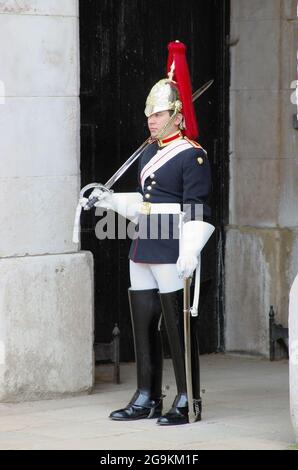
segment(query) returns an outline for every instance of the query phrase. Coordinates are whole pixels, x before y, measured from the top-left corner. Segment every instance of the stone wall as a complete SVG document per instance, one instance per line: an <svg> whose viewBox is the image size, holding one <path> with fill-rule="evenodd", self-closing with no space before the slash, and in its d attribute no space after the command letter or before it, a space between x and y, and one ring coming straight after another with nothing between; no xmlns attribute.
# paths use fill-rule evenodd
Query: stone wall
<svg viewBox="0 0 298 470"><path fill-rule="evenodd" d="M1 128L0 151L0 227L0 400L14 400L88 391L93 382L93 279L92 258L89 253L79 253L77 246L72 243L72 226L80 185L80 169L79 52L78 0L0 0L0 54L1 58L0 81L0 122Z"/></svg>
<svg viewBox="0 0 298 470"><path fill-rule="evenodd" d="M292 83L296 79L297 19L297 0L231 0L231 23L230 156L230 211L226 250L226 320L225 331L227 351L235 351L269 355L269 328L268 317L270 305L274 305L278 321L287 326L289 289L298 270L298 133L293 127L293 116L297 107L291 103Z"/></svg>

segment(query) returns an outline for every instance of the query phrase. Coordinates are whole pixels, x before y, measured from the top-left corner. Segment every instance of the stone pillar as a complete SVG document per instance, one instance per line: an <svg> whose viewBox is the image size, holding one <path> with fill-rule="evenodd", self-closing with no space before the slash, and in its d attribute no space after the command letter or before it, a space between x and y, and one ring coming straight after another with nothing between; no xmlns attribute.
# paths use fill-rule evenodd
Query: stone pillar
<svg viewBox="0 0 298 470"><path fill-rule="evenodd" d="M293 128L293 116L297 107L291 103L292 83L296 78L297 20L297 0L231 0L231 27L230 151L230 216L226 236L226 278L225 282L226 310L226 350L269 356L269 327L268 316L271 303L275 308L277 321L287 327L288 297L290 287L298 270L298 131Z"/></svg>
<svg viewBox="0 0 298 470"><path fill-rule="evenodd" d="M297 275L290 292L289 319L289 335L290 377L290 405L292 422L297 442L298 442L298 275Z"/></svg>
<svg viewBox="0 0 298 470"><path fill-rule="evenodd" d="M79 49L78 0L0 0L0 53L2 60L0 75L0 122L1 128L0 151L0 199L1 203L0 222L1 229L0 246L0 401L41 398L90 390L93 383L93 261L90 253L77 251L78 247L72 243L72 226L80 184L79 153L80 118L79 107Z"/></svg>

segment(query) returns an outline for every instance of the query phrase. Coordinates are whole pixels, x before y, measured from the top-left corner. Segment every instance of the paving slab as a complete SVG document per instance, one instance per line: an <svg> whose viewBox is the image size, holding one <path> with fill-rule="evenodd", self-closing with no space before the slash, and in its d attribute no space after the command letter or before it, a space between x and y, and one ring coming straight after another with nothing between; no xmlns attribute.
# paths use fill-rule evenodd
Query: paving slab
<svg viewBox="0 0 298 470"><path fill-rule="evenodd" d="M108 364L96 366L96 382L92 394L69 397L57 400L0 404L0 449L50 449L131 450L222 450L283 450L291 448L295 442L289 411L289 394L288 361L284 360L271 362L263 358L218 354L202 355L201 377L203 405L203 418L201 422L182 426L161 427L156 424L156 420L149 419L130 422L120 422L112 421L107 417L111 411L127 404L135 390L135 365L131 363L121 364L121 384L113 384L113 365ZM164 373L165 411L169 408L175 395L175 384L171 361L166 359Z"/></svg>

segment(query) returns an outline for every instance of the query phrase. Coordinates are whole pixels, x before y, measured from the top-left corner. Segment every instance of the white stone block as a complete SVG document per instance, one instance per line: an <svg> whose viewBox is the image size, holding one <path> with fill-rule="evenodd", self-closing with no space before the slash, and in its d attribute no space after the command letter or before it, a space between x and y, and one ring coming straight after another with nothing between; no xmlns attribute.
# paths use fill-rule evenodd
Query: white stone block
<svg viewBox="0 0 298 470"><path fill-rule="evenodd" d="M291 417L297 443L298 441L298 275L297 275L290 292L289 311L289 352L290 384L290 403Z"/></svg>
<svg viewBox="0 0 298 470"><path fill-rule="evenodd" d="M64 253L77 251L78 247L72 241L73 222L79 193L79 176L62 177L54 176L50 177L6 178L0 178L1 224L0 257L46 254L51 253Z"/></svg>
<svg viewBox="0 0 298 470"><path fill-rule="evenodd" d="M281 118L281 142L280 146L281 158L292 159L298 162L298 130L294 129L293 122L293 115L297 113L297 106L291 103L291 95L294 90L290 90L286 91L282 91L280 94Z"/></svg>
<svg viewBox="0 0 298 470"><path fill-rule="evenodd" d="M280 196L279 191L279 163L278 159L259 159L261 158L238 159L232 158L230 161L230 222L231 225L266 227L275 227L278 219L278 212Z"/></svg>
<svg viewBox="0 0 298 470"><path fill-rule="evenodd" d="M298 18L296 22L292 21L287 21L285 20L281 21L281 53L279 58L280 62L280 76L281 88L284 90L288 90L292 88L292 93L295 85L293 82L298 79L297 74L297 60L298 38ZM288 99L288 107L291 101L292 100Z"/></svg>
<svg viewBox="0 0 298 470"><path fill-rule="evenodd" d="M231 17L235 18L260 20L263 19L279 19L280 15L280 0L249 0L251 1L243 0L231 0ZM286 0L282 0L283 3Z"/></svg>
<svg viewBox="0 0 298 470"><path fill-rule="evenodd" d="M0 105L6 104L5 103L6 99L6 95L5 86L4 82L0 80Z"/></svg>
<svg viewBox="0 0 298 470"><path fill-rule="evenodd" d="M287 279L290 287L292 285L294 278L295 280L296 273L298 273L298 228L290 230L293 236L293 237L290 249L288 251L287 275Z"/></svg>
<svg viewBox="0 0 298 470"><path fill-rule="evenodd" d="M238 41L236 45L231 48L231 90L241 90L277 90L279 87L279 59L280 23L278 20L267 20L259 21L251 20L247 21L235 20L232 25L231 30L231 37L232 41Z"/></svg>
<svg viewBox="0 0 298 470"><path fill-rule="evenodd" d="M79 98L7 98L5 105L0 106L0 125L1 129L0 150L0 178L7 177L38 176L58 176L79 175L80 146L79 139L80 134L79 123Z"/></svg>
<svg viewBox="0 0 298 470"><path fill-rule="evenodd" d="M282 159L280 162L280 191L279 195L280 199L279 208L279 222L280 226L285 227L298 227L298 157L295 159Z"/></svg>
<svg viewBox="0 0 298 470"><path fill-rule="evenodd" d="M284 327L288 327L289 290L298 269L298 229L259 229L252 227L243 227L241 228L228 228L226 239L225 274L226 323L225 327L226 347L227 351L234 351L255 354L269 355L269 314L270 304L274 307L277 323L281 323Z"/></svg>
<svg viewBox="0 0 298 470"><path fill-rule="evenodd" d="M90 391L93 384L93 265L91 252L81 252L76 254L64 255L53 255L7 259L0 259L0 343L1 347L0 382L0 401L34 400Z"/></svg>
<svg viewBox="0 0 298 470"><path fill-rule="evenodd" d="M279 92L260 90L243 91L233 91L230 93L231 99L230 107L231 119L231 126L233 130L231 134L231 148L234 152L233 156L239 158L249 159L250 157L260 159L269 158L271 159L279 157L280 129L279 113L280 107L280 97Z"/></svg>
<svg viewBox="0 0 298 470"><path fill-rule="evenodd" d="M23 15L0 15L0 51L2 64L6 65L0 69L0 80L4 82L7 96L79 96L78 29L78 18Z"/></svg>
<svg viewBox="0 0 298 470"><path fill-rule="evenodd" d="M297 18L297 0L282 0L281 3L282 13L282 17L286 19L292 20L296 20Z"/></svg>
<svg viewBox="0 0 298 470"><path fill-rule="evenodd" d="M226 304L225 337L226 351L254 354L268 355L269 347L269 313L270 305L276 305L276 301L273 286L274 279L272 275L276 266L275 249L270 252L268 244L269 238L274 246L276 234L272 232L264 237L261 231L254 231L254 229L228 229L226 240L226 267L225 292Z"/></svg>
<svg viewBox="0 0 298 470"><path fill-rule="evenodd" d="M78 0L0 0L0 13L22 15L22 14L39 15L78 16Z"/></svg>

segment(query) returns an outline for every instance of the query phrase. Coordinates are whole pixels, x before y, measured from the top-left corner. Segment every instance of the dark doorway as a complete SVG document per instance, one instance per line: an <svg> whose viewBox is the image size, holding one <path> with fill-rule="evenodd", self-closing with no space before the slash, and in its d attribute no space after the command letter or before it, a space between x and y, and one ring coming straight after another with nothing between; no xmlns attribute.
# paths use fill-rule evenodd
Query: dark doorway
<svg viewBox="0 0 298 470"><path fill-rule="evenodd" d="M215 78L213 86L197 102L196 109L200 131L199 143L207 150L213 173L213 189L212 207L217 229L205 255L205 267L212 282L209 299L201 315L201 353L212 352L223 348L223 291L221 282L223 266L223 228L227 218L228 116L228 68L227 39L229 23L229 0L188 0L182 3L176 0L80 0L81 106L81 186L94 181L104 183L148 136L144 111L144 105L147 94L154 83L165 76L168 42L178 39L188 46L187 52L194 90L210 79ZM82 219L82 249L93 251L95 263L95 340L97 344L110 342L113 325L118 322L121 333L121 361L133 360L133 345L127 297L127 289L129 285L128 260L129 240L97 240L94 229L99 219L93 213L84 213ZM114 187L114 191L134 191L136 186L136 165L133 165Z"/></svg>

